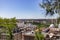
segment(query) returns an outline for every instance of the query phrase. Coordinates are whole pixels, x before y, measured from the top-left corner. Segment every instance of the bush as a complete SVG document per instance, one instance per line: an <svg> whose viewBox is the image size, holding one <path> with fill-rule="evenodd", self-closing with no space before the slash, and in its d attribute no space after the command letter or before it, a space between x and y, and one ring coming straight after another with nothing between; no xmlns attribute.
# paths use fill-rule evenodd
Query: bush
<svg viewBox="0 0 60 40"><path fill-rule="evenodd" d="M44 40L44 35L42 34L40 33L42 32L35 32L35 40Z"/></svg>

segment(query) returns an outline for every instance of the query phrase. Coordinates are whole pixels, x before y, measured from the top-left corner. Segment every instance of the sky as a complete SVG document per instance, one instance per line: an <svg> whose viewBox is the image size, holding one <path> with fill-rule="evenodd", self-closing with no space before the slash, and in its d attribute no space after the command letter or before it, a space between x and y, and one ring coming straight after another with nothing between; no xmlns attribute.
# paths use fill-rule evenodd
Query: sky
<svg viewBox="0 0 60 40"><path fill-rule="evenodd" d="M56 14L52 17L49 16L45 17L45 10L39 6L39 2L40 3L43 1L41 0L0 0L0 16L4 18L9 18L16 17L18 19L35 19L48 18L56 18Z"/></svg>

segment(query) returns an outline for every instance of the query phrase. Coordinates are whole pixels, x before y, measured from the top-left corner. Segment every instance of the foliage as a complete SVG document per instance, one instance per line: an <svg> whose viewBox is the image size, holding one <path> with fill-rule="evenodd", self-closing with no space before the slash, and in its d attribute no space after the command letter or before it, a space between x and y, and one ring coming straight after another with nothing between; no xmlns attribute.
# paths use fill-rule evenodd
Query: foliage
<svg viewBox="0 0 60 40"><path fill-rule="evenodd" d="M40 33L42 32L35 32L35 40L44 40L44 35L42 34Z"/></svg>
<svg viewBox="0 0 60 40"><path fill-rule="evenodd" d="M51 14L49 15L53 15L55 13L59 13L60 6L58 2L60 2L59 0L43 0L42 4L38 4L41 5L39 6L46 10L46 15Z"/></svg>
<svg viewBox="0 0 60 40"><path fill-rule="evenodd" d="M60 17L60 0L42 0L44 1L40 4L38 5L42 8L45 9L46 13L46 17L49 13L49 15L53 16L53 15L58 13L59 16L57 17ZM56 27L58 22L59 24L59 19L59 18L55 20L57 20L56 25ZM53 22L53 19L52 20Z"/></svg>
<svg viewBox="0 0 60 40"><path fill-rule="evenodd" d="M51 24L45 24L34 22L31 24L36 25L37 25L37 28L46 27L47 27Z"/></svg>
<svg viewBox="0 0 60 40"><path fill-rule="evenodd" d="M16 27L16 18L15 17L13 18L8 19L10 18L0 18L0 26L1 26L7 29L8 30L9 38L10 36L9 40L12 40L13 36L12 30ZM5 31L6 31L6 30L5 29Z"/></svg>
<svg viewBox="0 0 60 40"><path fill-rule="evenodd" d="M60 17L57 18L57 23L60 23Z"/></svg>

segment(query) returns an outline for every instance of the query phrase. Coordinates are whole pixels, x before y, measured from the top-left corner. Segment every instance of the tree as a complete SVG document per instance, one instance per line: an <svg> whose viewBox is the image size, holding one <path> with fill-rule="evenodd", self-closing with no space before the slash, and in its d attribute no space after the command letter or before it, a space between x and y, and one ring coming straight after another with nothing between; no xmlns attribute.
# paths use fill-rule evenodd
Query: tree
<svg viewBox="0 0 60 40"><path fill-rule="evenodd" d="M35 40L44 40L44 35L39 31L37 32L35 32Z"/></svg>
<svg viewBox="0 0 60 40"><path fill-rule="evenodd" d="M16 18L15 17L13 18L8 19L10 18L0 18L0 26L1 26L7 29L8 31L9 36L9 40L13 40L13 31L12 33L13 30L16 26Z"/></svg>
<svg viewBox="0 0 60 40"><path fill-rule="evenodd" d="M59 25L60 21L60 17L58 17L57 20L58 20L57 22Z"/></svg>
<svg viewBox="0 0 60 40"><path fill-rule="evenodd" d="M8 40L12 40L13 38L13 33L12 32L13 30L16 26L16 19L14 18L8 19L4 18L5 24L4 25L8 30L9 35L10 39Z"/></svg>
<svg viewBox="0 0 60 40"><path fill-rule="evenodd" d="M57 14L60 8L60 5L59 4L60 0L43 0L42 4L39 4L40 6L46 10L46 15L50 14L51 15L55 14L56 12Z"/></svg>
<svg viewBox="0 0 60 40"><path fill-rule="evenodd" d="M46 12L46 16L49 15L53 16L55 13L58 13L60 18L60 0L43 0L42 4L39 4L41 8L42 6L43 10L44 8ZM56 24L57 26L57 21L58 21L56 18ZM52 21L53 23L53 18Z"/></svg>

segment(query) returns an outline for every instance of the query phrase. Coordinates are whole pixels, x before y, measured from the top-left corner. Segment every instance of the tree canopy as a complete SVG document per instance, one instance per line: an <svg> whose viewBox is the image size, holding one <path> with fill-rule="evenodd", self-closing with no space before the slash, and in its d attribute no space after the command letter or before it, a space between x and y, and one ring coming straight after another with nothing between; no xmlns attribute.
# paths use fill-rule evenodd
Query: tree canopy
<svg viewBox="0 0 60 40"><path fill-rule="evenodd" d="M41 8L42 7L44 10L45 8L46 14L47 15L49 14L52 15L56 13L59 13L60 15L59 9L60 11L60 0L41 0L43 1L42 4L39 4Z"/></svg>
<svg viewBox="0 0 60 40"><path fill-rule="evenodd" d="M10 39L8 40L12 40L13 34L12 36L13 32L12 34L13 29L16 27L16 18L15 17L13 18L4 18L0 17L0 27L3 27L7 29L8 31L8 35L9 33ZM4 30L5 30L5 29L4 28Z"/></svg>

